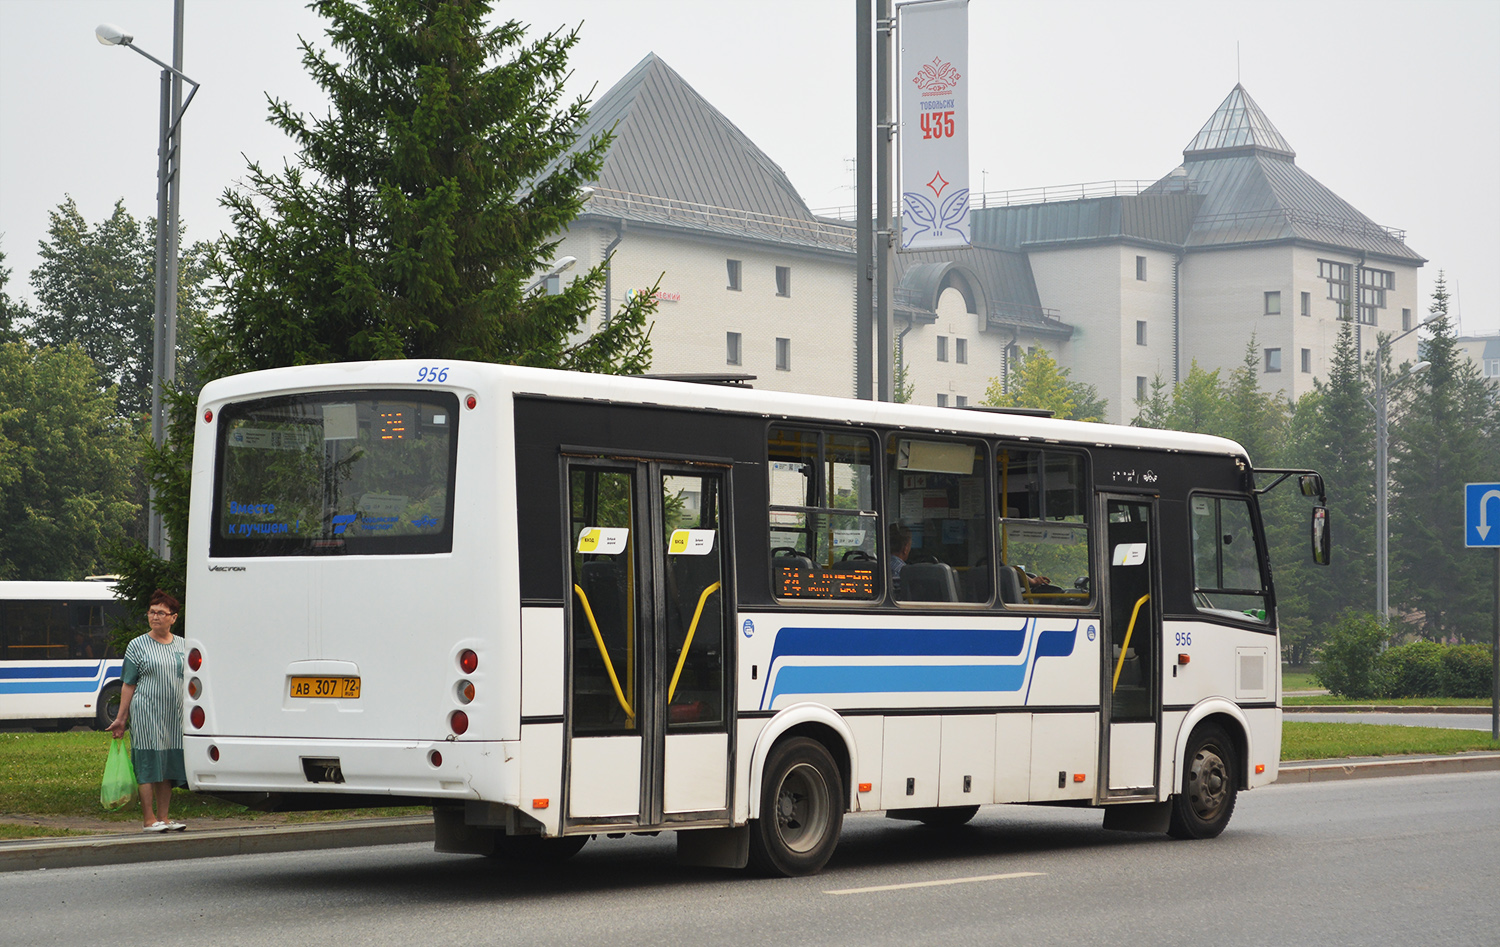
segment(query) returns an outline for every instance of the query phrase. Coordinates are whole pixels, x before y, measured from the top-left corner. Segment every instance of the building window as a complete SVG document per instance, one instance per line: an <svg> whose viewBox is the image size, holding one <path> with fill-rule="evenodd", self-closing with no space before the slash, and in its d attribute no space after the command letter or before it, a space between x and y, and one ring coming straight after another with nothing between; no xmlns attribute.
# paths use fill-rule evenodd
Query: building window
<svg viewBox="0 0 1500 947"><path fill-rule="evenodd" d="M1300 369L1302 373L1310 374L1312 370L1311 365L1312 361L1311 354L1311 350L1303 347L1300 351L1300 356L1301 364Z"/></svg>
<svg viewBox="0 0 1500 947"><path fill-rule="evenodd" d="M1264 350L1264 371L1267 373L1276 373L1282 371L1281 362L1281 348L1268 348Z"/></svg>
<svg viewBox="0 0 1500 947"><path fill-rule="evenodd" d="M1139 346L1147 346L1147 323L1144 321L1136 321L1136 331L1135 329L1136 343Z"/></svg>
<svg viewBox="0 0 1500 947"><path fill-rule="evenodd" d="M1500 359L1485 359L1485 377L1496 378L1500 378Z"/></svg>
<svg viewBox="0 0 1500 947"><path fill-rule="evenodd" d="M790 371L790 338L776 338L776 369L783 371Z"/></svg>
<svg viewBox="0 0 1500 947"><path fill-rule="evenodd" d="M1265 315L1279 315L1281 312L1281 295L1280 291L1266 291L1264 294L1264 311Z"/></svg>
<svg viewBox="0 0 1500 947"><path fill-rule="evenodd" d="M937 345L937 362L948 362L948 346L947 348L948 337L940 335L936 337Z"/></svg>
<svg viewBox="0 0 1500 947"><path fill-rule="evenodd" d="M962 338L955 339L955 361L959 364L967 364L967 340Z"/></svg>
<svg viewBox="0 0 1500 947"><path fill-rule="evenodd" d="M1136 279L1139 281L1146 281L1147 277L1147 257L1138 255L1136 258Z"/></svg>
<svg viewBox="0 0 1500 947"><path fill-rule="evenodd" d="M1394 272L1359 267L1359 321L1364 324L1377 325L1377 310L1386 309L1386 292L1394 288Z"/></svg>
<svg viewBox="0 0 1500 947"><path fill-rule="evenodd" d="M790 267L786 266L777 266L775 269L776 291L776 295L782 297L790 297Z"/></svg>
<svg viewBox="0 0 1500 947"><path fill-rule="evenodd" d="M956 396L955 401L956 407L963 408L968 406L968 400L966 396Z"/></svg>
<svg viewBox="0 0 1500 947"><path fill-rule="evenodd" d="M1328 293L1327 298L1338 303L1341 309L1349 300L1349 292L1351 265L1319 259L1319 276L1328 283Z"/></svg>
<svg viewBox="0 0 1500 947"><path fill-rule="evenodd" d="M1300 297L1300 314L1306 318L1311 315L1311 292L1301 292Z"/></svg>
<svg viewBox="0 0 1500 947"><path fill-rule="evenodd" d="M1412 326L1412 319L1411 310L1408 308L1402 308L1402 327L1403 331L1410 330Z"/></svg>
<svg viewBox="0 0 1500 947"><path fill-rule="evenodd" d="M1144 402L1147 400L1148 382L1146 376L1136 376L1136 402Z"/></svg>
<svg viewBox="0 0 1500 947"><path fill-rule="evenodd" d="M726 332L726 364L737 366L742 365L742 349L741 345L742 339L740 332Z"/></svg>
<svg viewBox="0 0 1500 947"><path fill-rule="evenodd" d="M942 407L948 407L948 396L944 393L940 393L936 395L937 402L937 406Z"/></svg>
<svg viewBox="0 0 1500 947"><path fill-rule="evenodd" d="M741 291L741 260L728 259L726 262L728 282L727 289L734 291Z"/></svg>

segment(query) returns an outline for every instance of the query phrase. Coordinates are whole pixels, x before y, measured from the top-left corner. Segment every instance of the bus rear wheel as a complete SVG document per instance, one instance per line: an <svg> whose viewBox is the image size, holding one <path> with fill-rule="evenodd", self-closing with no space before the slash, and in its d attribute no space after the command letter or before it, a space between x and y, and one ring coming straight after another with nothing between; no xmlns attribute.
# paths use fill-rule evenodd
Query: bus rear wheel
<svg viewBox="0 0 1500 947"><path fill-rule="evenodd" d="M844 805L841 779L835 762L823 744L807 737L794 737L774 746L767 760L762 783L760 818L751 821L750 860L757 870L767 874L793 876L815 874L825 866L836 846L841 829Z"/></svg>
<svg viewBox="0 0 1500 947"><path fill-rule="evenodd" d="M1221 726L1209 725L1196 729L1188 742L1182 784L1178 793L1173 797L1168 835L1180 839L1204 839L1218 837L1228 824L1235 806L1239 783L1235 746Z"/></svg>
<svg viewBox="0 0 1500 947"><path fill-rule="evenodd" d="M108 729L113 722L118 713L121 699L121 685L116 683L106 686L100 693L98 700L94 723L95 729L101 731Z"/></svg>

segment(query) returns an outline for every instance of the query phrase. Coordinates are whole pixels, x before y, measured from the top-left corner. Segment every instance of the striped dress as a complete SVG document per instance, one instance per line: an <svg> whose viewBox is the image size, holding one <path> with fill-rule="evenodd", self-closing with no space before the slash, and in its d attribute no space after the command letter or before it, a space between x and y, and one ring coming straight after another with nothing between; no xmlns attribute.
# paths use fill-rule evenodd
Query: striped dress
<svg viewBox="0 0 1500 947"><path fill-rule="evenodd" d="M183 750L183 721L182 714L186 647L183 639L174 635L170 643L160 643L148 633L131 640L125 651L122 674L122 682L136 687L129 709L129 722L132 735L132 761L138 783L151 783L170 780L180 785L186 784Z"/></svg>

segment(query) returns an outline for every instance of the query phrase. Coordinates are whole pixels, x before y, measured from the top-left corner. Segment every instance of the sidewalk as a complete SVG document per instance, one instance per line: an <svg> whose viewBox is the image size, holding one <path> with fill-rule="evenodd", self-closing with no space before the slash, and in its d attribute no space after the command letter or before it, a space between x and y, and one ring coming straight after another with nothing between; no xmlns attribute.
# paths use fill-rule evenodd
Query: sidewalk
<svg viewBox="0 0 1500 947"><path fill-rule="evenodd" d="M398 844L434 841L434 826L430 815L404 818L205 829L167 835L146 835L139 832L22 840L0 842L0 872L138 863L153 861ZM1500 753L1477 752L1447 756L1417 756L1284 762L1280 766L1278 784L1425 774L1500 771Z"/></svg>

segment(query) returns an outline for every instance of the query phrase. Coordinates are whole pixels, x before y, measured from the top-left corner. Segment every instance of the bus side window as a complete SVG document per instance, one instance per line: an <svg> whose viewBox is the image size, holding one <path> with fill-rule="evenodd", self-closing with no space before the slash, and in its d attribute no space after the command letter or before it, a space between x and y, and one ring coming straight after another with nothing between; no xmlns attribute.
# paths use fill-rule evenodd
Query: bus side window
<svg viewBox="0 0 1500 947"><path fill-rule="evenodd" d="M987 454L980 442L930 440L896 435L889 439L886 452L889 492L886 510L893 534L911 542L904 559L892 542L889 559L894 597L901 602L987 604L992 600L993 576L988 488L986 484Z"/></svg>
<svg viewBox="0 0 1500 947"><path fill-rule="evenodd" d="M1027 449L1003 446L997 451L996 463L1000 516L1000 599L1007 606L1085 606L1091 601L1090 518L1090 495L1084 455L1064 451Z"/></svg>
<svg viewBox="0 0 1500 947"><path fill-rule="evenodd" d="M1195 600L1199 610L1226 617L1263 623L1268 620L1267 611L1266 581L1261 569L1249 500L1245 498L1195 495L1190 498Z"/></svg>
<svg viewBox="0 0 1500 947"><path fill-rule="evenodd" d="M862 434L773 427L768 436L769 499L768 521L773 592L777 598L875 601L880 593L878 517L875 511L872 462L873 440Z"/></svg>

